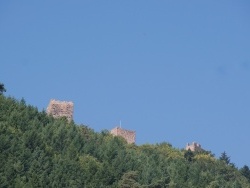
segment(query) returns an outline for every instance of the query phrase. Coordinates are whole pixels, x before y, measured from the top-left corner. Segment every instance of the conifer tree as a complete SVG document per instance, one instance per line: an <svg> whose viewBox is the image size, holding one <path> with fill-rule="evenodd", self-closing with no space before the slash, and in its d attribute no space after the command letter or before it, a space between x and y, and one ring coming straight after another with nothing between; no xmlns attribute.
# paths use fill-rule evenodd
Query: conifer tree
<svg viewBox="0 0 250 188"><path fill-rule="evenodd" d="M241 174L247 178L250 183L250 170L248 166L246 165L244 165L240 170Z"/></svg>
<svg viewBox="0 0 250 188"><path fill-rule="evenodd" d="M230 157L228 156L227 155L225 151L221 154L221 155L219 159L222 161L223 161L227 164L231 163L230 162Z"/></svg>
<svg viewBox="0 0 250 188"><path fill-rule="evenodd" d="M5 92L6 92L6 90L3 83L0 83L0 95L4 94L2 93Z"/></svg>

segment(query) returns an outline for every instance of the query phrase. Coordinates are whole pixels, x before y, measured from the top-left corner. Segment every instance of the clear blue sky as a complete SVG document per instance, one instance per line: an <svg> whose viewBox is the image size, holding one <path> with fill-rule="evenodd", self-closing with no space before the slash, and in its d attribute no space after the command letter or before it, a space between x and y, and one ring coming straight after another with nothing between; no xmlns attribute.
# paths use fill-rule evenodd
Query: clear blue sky
<svg viewBox="0 0 250 188"><path fill-rule="evenodd" d="M0 82L4 83L7 90L6 94L20 99L23 97L27 103L36 106L41 110L46 108L51 98L74 101L75 107L74 119L77 124L85 124L97 131L114 128L122 120L122 127L137 131L137 144L166 142L170 142L175 148L184 148L187 142L197 141L206 149L212 151L218 157L225 150L232 160L239 168L246 164L250 166L250 61L250 2L246 0L233 1L229 0L213 1L175 1L171 0L161 1L146 0L112 1L10 1L0 1Z"/></svg>

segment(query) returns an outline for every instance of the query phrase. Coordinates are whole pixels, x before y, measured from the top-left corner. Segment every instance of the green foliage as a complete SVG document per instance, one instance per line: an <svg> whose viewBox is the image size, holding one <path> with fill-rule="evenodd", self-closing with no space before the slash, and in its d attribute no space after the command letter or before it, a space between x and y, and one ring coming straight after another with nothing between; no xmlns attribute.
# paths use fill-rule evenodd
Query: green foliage
<svg viewBox="0 0 250 188"><path fill-rule="evenodd" d="M5 92L6 92L6 90L4 86L4 84L0 83L0 95L4 94L2 93Z"/></svg>
<svg viewBox="0 0 250 188"><path fill-rule="evenodd" d="M221 154L221 155L219 159L222 161L223 161L227 164L231 163L230 162L230 157L228 156L227 155L225 151Z"/></svg>
<svg viewBox="0 0 250 188"><path fill-rule="evenodd" d="M0 94L0 187L107 187L114 188L118 187L153 188L163 188L168 187L179 188L224 187L250 187L249 180L249 168L246 166L239 170L232 166L227 164L224 160L218 160L210 153L202 152L198 153L187 151L181 151L172 147L169 143L163 143L154 145L148 144L139 146L127 144L124 139L110 135L108 131L104 131L97 133L88 127L83 125L76 125L72 122L70 123L64 118L58 120L46 115L44 111L40 112L34 107L27 105L24 100L18 101Z"/></svg>
<svg viewBox="0 0 250 188"><path fill-rule="evenodd" d="M118 187L121 188L139 188L143 187L137 182L138 174L138 172L134 171L130 171L126 173L122 176L122 177L120 181L118 183Z"/></svg>
<svg viewBox="0 0 250 188"><path fill-rule="evenodd" d="M248 166L246 165L245 165L240 169L240 173L247 178L250 183L250 170Z"/></svg>
<svg viewBox="0 0 250 188"><path fill-rule="evenodd" d="M187 161L192 162L194 157L194 153L189 149L188 150L184 152L184 157Z"/></svg>

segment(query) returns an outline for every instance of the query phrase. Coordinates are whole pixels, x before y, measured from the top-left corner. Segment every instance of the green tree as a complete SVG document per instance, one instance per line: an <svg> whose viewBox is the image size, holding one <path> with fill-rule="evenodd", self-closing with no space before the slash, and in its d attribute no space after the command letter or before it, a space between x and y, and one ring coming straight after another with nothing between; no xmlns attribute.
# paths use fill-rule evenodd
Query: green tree
<svg viewBox="0 0 250 188"><path fill-rule="evenodd" d="M184 157L187 161L192 162L194 157L194 154L189 148L186 152L185 150Z"/></svg>
<svg viewBox="0 0 250 188"><path fill-rule="evenodd" d="M233 184L232 187L235 188L242 188L241 184L236 180Z"/></svg>
<svg viewBox="0 0 250 188"><path fill-rule="evenodd" d="M0 83L0 95L4 94L2 93L5 92L6 92L6 90L3 83Z"/></svg>
<svg viewBox="0 0 250 188"><path fill-rule="evenodd" d="M108 131L97 133L93 130L83 125L77 125L73 122L69 123L63 119L55 119L44 112L39 112L37 108L27 105L24 100L18 101L13 98L0 95L0 187L105 187L114 188L119 187L124 188L128 187L141 188L163 188L170 187L175 188L179 187L192 188L208 187L212 188L231 187L239 188L241 187L248 188L250 184L245 177L250 178L250 170L246 165L241 169L234 168L230 162L229 157L224 153L219 160L213 157L208 153L185 152L171 147L171 145L166 143L152 145L148 144L139 146L127 144L121 137L112 137Z"/></svg>
<svg viewBox="0 0 250 188"><path fill-rule="evenodd" d="M248 166L246 165L244 165L240 170L241 174L247 178L250 183L250 170Z"/></svg>
<svg viewBox="0 0 250 188"><path fill-rule="evenodd" d="M142 186L137 182L138 172L134 171L130 171L126 173L122 176L122 177L120 181L118 183L118 187L121 188L141 188Z"/></svg>
<svg viewBox="0 0 250 188"><path fill-rule="evenodd" d="M225 151L221 154L221 155L219 159L219 160L223 161L227 164L231 163L230 162L230 157L228 156L227 155Z"/></svg>

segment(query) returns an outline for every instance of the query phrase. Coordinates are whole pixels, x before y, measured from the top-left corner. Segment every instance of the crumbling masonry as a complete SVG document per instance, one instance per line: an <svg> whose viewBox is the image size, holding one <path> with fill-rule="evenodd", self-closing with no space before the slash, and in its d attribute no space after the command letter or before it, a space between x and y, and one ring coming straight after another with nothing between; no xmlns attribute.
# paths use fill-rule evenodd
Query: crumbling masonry
<svg viewBox="0 0 250 188"><path fill-rule="evenodd" d="M136 135L135 131L126 130L119 127L116 127L110 131L111 134L115 136L120 136L124 138L127 142L128 143L130 144L135 143L135 139Z"/></svg>
<svg viewBox="0 0 250 188"><path fill-rule="evenodd" d="M61 117L65 117L69 120L67 121L72 121L73 119L73 102L69 101L60 101L52 99L49 104L47 108L47 114L49 114L56 118Z"/></svg>
<svg viewBox="0 0 250 188"><path fill-rule="evenodd" d="M65 117L69 120L67 121L72 121L73 119L73 109L74 105L73 102L69 101L61 101L53 99L51 99L49 104L47 108L47 114L51 115L56 118L63 117ZM120 136L124 138L129 144L135 143L136 133L135 131L134 131L123 129L120 127L115 127L109 132L113 135L116 136ZM191 144L187 144L185 149L188 150L190 149L192 151L204 151L199 143L194 142Z"/></svg>
<svg viewBox="0 0 250 188"><path fill-rule="evenodd" d="M185 150L186 148L186 150L197 151L203 151L203 149L202 149L200 144L195 142L194 142L191 144L187 143Z"/></svg>

